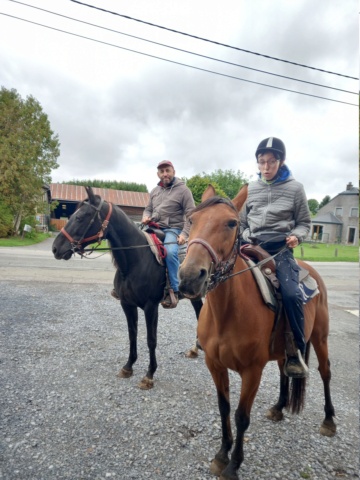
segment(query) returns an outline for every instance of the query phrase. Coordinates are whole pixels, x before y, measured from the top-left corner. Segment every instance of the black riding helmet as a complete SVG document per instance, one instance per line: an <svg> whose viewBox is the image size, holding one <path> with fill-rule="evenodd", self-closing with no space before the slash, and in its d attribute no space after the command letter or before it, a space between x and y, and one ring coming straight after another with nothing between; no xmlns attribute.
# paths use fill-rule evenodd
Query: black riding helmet
<svg viewBox="0 0 360 480"><path fill-rule="evenodd" d="M258 155L267 151L273 152L276 158L282 160L280 161L284 161L286 157L286 149L284 143L279 139L275 137L270 137L261 141L255 153L256 159L258 158Z"/></svg>

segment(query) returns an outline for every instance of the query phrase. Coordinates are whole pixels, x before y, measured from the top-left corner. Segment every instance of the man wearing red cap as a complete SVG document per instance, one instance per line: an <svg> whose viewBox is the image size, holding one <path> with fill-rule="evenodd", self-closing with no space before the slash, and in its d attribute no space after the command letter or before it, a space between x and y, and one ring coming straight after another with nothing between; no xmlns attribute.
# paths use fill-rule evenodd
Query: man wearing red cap
<svg viewBox="0 0 360 480"><path fill-rule="evenodd" d="M175 176L175 171L172 162L164 160L157 165L157 175L160 180L156 187L150 192L150 199L148 204L144 211L142 221L145 225L151 222L156 222L165 234L164 242L166 247L167 253L165 260L169 278L170 288L168 293L161 303L164 308L176 308L178 301L178 272L179 264L178 253L179 245L183 245L187 240L190 228L190 224L185 217L195 206L192 194L184 182Z"/></svg>

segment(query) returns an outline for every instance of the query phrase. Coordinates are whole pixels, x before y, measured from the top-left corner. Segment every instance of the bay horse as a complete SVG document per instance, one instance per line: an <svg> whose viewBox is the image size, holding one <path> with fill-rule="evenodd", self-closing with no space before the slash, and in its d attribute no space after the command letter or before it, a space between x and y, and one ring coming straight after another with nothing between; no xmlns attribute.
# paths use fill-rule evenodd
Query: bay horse
<svg viewBox="0 0 360 480"><path fill-rule="evenodd" d="M211 463L210 471L224 480L234 480L239 478L237 472L244 458L243 445L245 432L249 426L251 409L258 390L264 366L270 361L277 361L280 371L280 393L277 403L268 410L267 417L276 422L283 418L282 410L287 407L293 413L299 413L304 406L306 378L293 378L290 391L289 379L283 372L285 360L285 320L281 318L279 326L272 337L275 313L263 303L259 289L247 264L237 253L239 237L239 213L247 197L247 186L243 187L233 201L214 196L215 192L211 185L203 193L202 202L190 214L191 225L187 255L179 271L180 291L189 298L204 294L216 272L232 264L232 276L224 280L208 292L198 320L198 340L205 353L205 361L216 387L222 428L222 439L221 446ZM306 346L306 360L308 364L310 343L314 346L319 364L318 368L323 382L325 401L325 418L319 431L322 435L333 436L337 430L333 418L335 414L330 395L330 381L331 375L327 341L329 330L329 320L326 288L320 275L310 266L299 260L300 265L306 268L318 284L319 293L304 306ZM233 440L230 417L229 369L237 372L241 378L240 400L235 413L236 435L234 447L229 460L229 454L233 446Z"/></svg>
<svg viewBox="0 0 360 480"><path fill-rule="evenodd" d="M146 374L138 386L143 389L149 389L153 387L153 379L157 366L156 356L158 315L159 304L162 299L166 282L166 269L156 259L150 248L145 235L127 215L117 206L105 201L100 196L95 195L91 187L85 187L88 197L82 202L53 242L52 251L56 259L69 260L74 253L83 254L85 247L102 239L107 239L111 248L111 252L116 270L114 281L114 287L127 320L130 347L128 360L117 375L122 378L129 378L133 373L133 366L137 359L138 306L144 311L147 330L147 342L150 360ZM202 298L190 299L197 319L202 306ZM195 345L187 356L196 356L197 346Z"/></svg>

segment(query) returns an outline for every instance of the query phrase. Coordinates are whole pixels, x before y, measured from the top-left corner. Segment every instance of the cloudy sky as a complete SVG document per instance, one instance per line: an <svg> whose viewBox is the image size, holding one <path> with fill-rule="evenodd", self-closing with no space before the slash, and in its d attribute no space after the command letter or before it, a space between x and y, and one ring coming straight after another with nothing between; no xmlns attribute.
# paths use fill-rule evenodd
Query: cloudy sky
<svg viewBox="0 0 360 480"><path fill-rule="evenodd" d="M308 197L321 201L325 195L334 196L345 189L348 182L358 185L358 122L357 95L359 81L347 77L358 77L358 3L354 0L223 0L219 2L212 0L84 0L82 4L69 0L26 0L22 2L2 0L0 4L0 85L17 91L24 98L31 94L40 102L61 142L61 154L58 160L59 168L52 172L52 181L59 182L80 179L113 179L146 184L149 190L156 184L156 164L163 159L172 159L178 176L189 178L198 173L229 169L240 170L249 179L254 179L257 170L254 153L259 141L269 136L281 137L287 146L287 163L296 179L304 184ZM201 37L212 41L208 42L193 37Z"/></svg>

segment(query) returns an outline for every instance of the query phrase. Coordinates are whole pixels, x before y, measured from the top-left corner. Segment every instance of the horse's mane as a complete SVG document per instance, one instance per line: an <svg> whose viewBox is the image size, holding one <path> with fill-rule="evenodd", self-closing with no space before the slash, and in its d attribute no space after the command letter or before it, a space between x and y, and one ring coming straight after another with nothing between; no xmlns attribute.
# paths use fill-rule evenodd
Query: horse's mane
<svg viewBox="0 0 360 480"><path fill-rule="evenodd" d="M197 212L202 210L208 207L210 207L217 204L225 204L232 208L235 212L237 212L236 208L230 199L218 196L214 196L210 198L201 203L193 209L190 213L190 215Z"/></svg>

